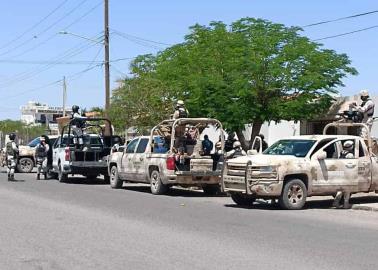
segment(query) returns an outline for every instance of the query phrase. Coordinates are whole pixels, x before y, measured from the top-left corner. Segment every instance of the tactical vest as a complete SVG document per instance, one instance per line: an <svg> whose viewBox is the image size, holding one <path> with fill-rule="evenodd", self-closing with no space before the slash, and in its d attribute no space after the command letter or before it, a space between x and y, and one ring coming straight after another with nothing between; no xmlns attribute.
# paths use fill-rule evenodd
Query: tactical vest
<svg viewBox="0 0 378 270"><path fill-rule="evenodd" d="M373 103L373 106L366 111L367 116L369 117L373 117L374 113L374 107L375 107ZM367 100L362 102L361 107L364 107L365 105L368 101L372 101L370 98L368 99Z"/></svg>
<svg viewBox="0 0 378 270"><path fill-rule="evenodd" d="M243 153L241 149L239 148L234 150L233 158L239 157L244 155L243 154Z"/></svg>
<svg viewBox="0 0 378 270"><path fill-rule="evenodd" d="M6 151L7 155L14 156L16 155L16 153L13 148L13 142L8 142L6 145Z"/></svg>
<svg viewBox="0 0 378 270"><path fill-rule="evenodd" d="M185 108L179 108L178 110L179 114L179 118L187 118L188 116L188 114Z"/></svg>
<svg viewBox="0 0 378 270"><path fill-rule="evenodd" d="M47 156L45 145L44 147L42 144L38 144L36 148L36 155L37 157L41 157L42 158Z"/></svg>

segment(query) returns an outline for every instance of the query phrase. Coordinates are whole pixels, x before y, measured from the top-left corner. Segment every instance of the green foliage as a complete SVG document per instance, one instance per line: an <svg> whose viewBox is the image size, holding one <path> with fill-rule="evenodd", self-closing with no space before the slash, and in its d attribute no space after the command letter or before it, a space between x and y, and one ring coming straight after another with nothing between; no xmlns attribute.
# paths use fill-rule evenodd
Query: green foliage
<svg viewBox="0 0 378 270"><path fill-rule="evenodd" d="M18 139L22 141L23 143L27 143L29 139L30 140L36 137L46 133L45 128L44 126L35 126L27 125L24 123L20 121L11 120L7 119L8 120L4 120L0 121L0 130L2 131L3 135L8 134L15 132L17 135Z"/></svg>
<svg viewBox="0 0 378 270"><path fill-rule="evenodd" d="M328 109L332 101L331 96L337 92L336 88L343 85L342 79L349 74L354 75L358 72L350 66L351 62L346 54L338 54L332 50L324 49L322 45L311 41L306 37L300 35L301 29L297 27L288 27L261 19L243 18L233 23L229 26L221 22L212 22L209 26L193 25L183 43L170 47L154 56L150 55L139 56L130 66L134 77L125 81L125 86L114 92L112 106L118 118L124 111L128 112L118 124L135 125L152 125L155 120L168 116L173 101L179 98L185 100L192 117L214 117L220 120L228 130L241 131L246 123L262 123L266 121L301 120L312 118Z"/></svg>

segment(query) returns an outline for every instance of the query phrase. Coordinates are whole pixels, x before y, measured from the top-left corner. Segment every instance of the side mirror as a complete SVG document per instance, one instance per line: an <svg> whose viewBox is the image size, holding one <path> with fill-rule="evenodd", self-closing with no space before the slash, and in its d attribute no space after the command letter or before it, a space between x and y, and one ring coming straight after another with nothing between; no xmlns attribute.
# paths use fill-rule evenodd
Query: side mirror
<svg viewBox="0 0 378 270"><path fill-rule="evenodd" d="M323 160L327 158L327 153L324 151L322 151L317 154L317 159L319 160Z"/></svg>
<svg viewBox="0 0 378 270"><path fill-rule="evenodd" d="M247 155L255 155L259 154L257 150L253 149L247 151Z"/></svg>

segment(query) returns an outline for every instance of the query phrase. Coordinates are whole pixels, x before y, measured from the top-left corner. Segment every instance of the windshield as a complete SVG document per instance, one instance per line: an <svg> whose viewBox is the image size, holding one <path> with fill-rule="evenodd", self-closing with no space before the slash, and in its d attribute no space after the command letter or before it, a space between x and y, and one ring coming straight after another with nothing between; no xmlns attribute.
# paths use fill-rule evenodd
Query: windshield
<svg viewBox="0 0 378 270"><path fill-rule="evenodd" d="M37 145L38 143L39 145L40 139L39 137L38 137L34 139L30 142L28 144L29 147L36 147Z"/></svg>
<svg viewBox="0 0 378 270"><path fill-rule="evenodd" d="M313 140L280 140L272 145L272 146L265 150L263 154L270 155L292 155L298 157L305 157L311 148L315 143L317 141Z"/></svg>

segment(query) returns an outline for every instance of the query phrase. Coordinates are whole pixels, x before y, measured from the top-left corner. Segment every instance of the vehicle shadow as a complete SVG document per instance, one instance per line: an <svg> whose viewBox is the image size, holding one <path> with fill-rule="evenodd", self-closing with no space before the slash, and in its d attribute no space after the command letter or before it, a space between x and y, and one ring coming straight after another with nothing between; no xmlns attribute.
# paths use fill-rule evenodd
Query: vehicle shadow
<svg viewBox="0 0 378 270"><path fill-rule="evenodd" d="M272 201L258 200L251 206L240 206L233 203L224 205L225 207L236 208L246 209L267 210L282 210L278 203L270 203ZM333 205L333 199L327 197L324 199L315 199L307 201L303 209L301 210L320 209L326 209L345 210L341 208L336 209ZM370 196L352 197L350 200L350 206L357 205L368 205L374 203L378 203L378 195L372 195Z"/></svg>
<svg viewBox="0 0 378 270"><path fill-rule="evenodd" d="M89 179L82 177L69 177L66 181L62 182L62 184L66 184L89 185L109 185L109 183L105 182L103 179L99 178L93 179Z"/></svg>
<svg viewBox="0 0 378 270"><path fill-rule="evenodd" d="M227 195L226 194L222 194L210 195L205 193L200 189L192 189L176 187L171 187L166 194L162 195L164 196L179 197L198 197L202 198L207 197L227 197ZM139 192L148 193L152 195L150 188L148 185L139 185L141 184L136 185L127 183L121 188L125 190Z"/></svg>

